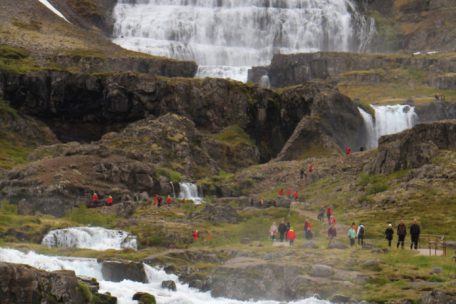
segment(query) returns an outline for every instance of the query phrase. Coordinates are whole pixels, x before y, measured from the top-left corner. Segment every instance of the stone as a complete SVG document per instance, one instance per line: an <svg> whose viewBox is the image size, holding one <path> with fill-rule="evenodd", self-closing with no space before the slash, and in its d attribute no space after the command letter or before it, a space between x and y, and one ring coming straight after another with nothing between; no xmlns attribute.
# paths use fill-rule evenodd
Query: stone
<svg viewBox="0 0 456 304"><path fill-rule="evenodd" d="M441 274L443 270L442 269L441 267L432 267L431 274Z"/></svg>
<svg viewBox="0 0 456 304"><path fill-rule="evenodd" d="M424 293L422 296L421 303L424 304L438 304L442 303L449 304L456 304L456 293L447 292L436 290L432 290L434 291Z"/></svg>
<svg viewBox="0 0 456 304"><path fill-rule="evenodd" d="M167 289L174 291L176 291L177 290L175 282L171 280L166 280L168 281L162 281L161 286L162 288Z"/></svg>
<svg viewBox="0 0 456 304"><path fill-rule="evenodd" d="M347 249L349 246L345 243L343 243L339 241L334 241L332 242L328 245L329 250L330 249Z"/></svg>
<svg viewBox="0 0 456 304"><path fill-rule="evenodd" d="M329 277L333 276L335 272L332 267L325 265L319 264L315 264L317 265L313 265L310 272L310 275L316 277Z"/></svg>
<svg viewBox="0 0 456 304"><path fill-rule="evenodd" d="M338 294L331 296L330 301L333 303L347 303L351 302L351 298L350 297Z"/></svg>
<svg viewBox="0 0 456 304"><path fill-rule="evenodd" d="M379 260L371 259L372 260L367 260L361 263L361 267L365 268L366 269L377 271L380 271L382 268Z"/></svg>
<svg viewBox="0 0 456 304"><path fill-rule="evenodd" d="M154 296L150 294L142 292L139 292L135 293L132 299L138 301L138 304L156 304L156 300Z"/></svg>
<svg viewBox="0 0 456 304"><path fill-rule="evenodd" d="M109 261L108 261L103 261L102 266L102 271L103 279L108 281L119 282L125 280L129 280L138 282L147 283L148 282L146 274L142 263L136 262Z"/></svg>
<svg viewBox="0 0 456 304"><path fill-rule="evenodd" d="M190 219L195 220L206 220L212 223L229 223L234 224L239 222L241 218L240 217L235 209L229 205L209 204L204 207L204 209L199 212L193 213L189 216Z"/></svg>

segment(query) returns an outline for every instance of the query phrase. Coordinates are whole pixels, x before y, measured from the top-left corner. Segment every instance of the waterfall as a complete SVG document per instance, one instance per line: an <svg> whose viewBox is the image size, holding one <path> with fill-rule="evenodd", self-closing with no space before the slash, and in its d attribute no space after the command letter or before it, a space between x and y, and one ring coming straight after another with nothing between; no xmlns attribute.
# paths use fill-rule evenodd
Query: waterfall
<svg viewBox="0 0 456 304"><path fill-rule="evenodd" d="M132 304L138 302L131 299L136 292L146 292L155 295L157 303L169 304L173 303L206 304L280 304L276 301L259 301L257 302L233 300L224 298L215 298L211 297L210 292L200 292L185 285L180 283L175 275L169 274L162 270L156 269L144 264L144 268L148 279L148 283L135 282L128 280L118 282L104 281L101 269L102 265L95 259L49 256L38 254L32 251L25 253L17 250L0 248L0 261L4 262L25 264L40 269L48 271L63 270L73 270L78 276L93 277L99 281L101 293L109 292L118 299L118 304ZM330 304L330 302L313 298L306 299L290 302L294 304ZM172 280L176 282L177 292L166 290L161 288L161 282L165 280Z"/></svg>
<svg viewBox="0 0 456 304"><path fill-rule="evenodd" d="M375 27L372 19L368 19L359 13L353 0L233 0L119 0L113 11L114 25L114 42L126 48L151 54L185 60L194 60L199 64L198 77L211 76L229 78L246 81L248 67L269 64L273 55L279 53L284 54L322 51L354 51L365 50Z"/></svg>
<svg viewBox="0 0 456 304"><path fill-rule="evenodd" d="M367 135L366 144L367 148L374 148L378 146L378 139L383 136L398 133L411 128L415 125L418 120L418 117L413 106L405 105L371 105L375 112L375 121L370 114L359 108L359 111L364 121Z"/></svg>
<svg viewBox="0 0 456 304"><path fill-rule="evenodd" d="M179 198L182 199L192 200L195 204L199 204L202 202L202 198L199 196L198 192L198 188L196 184L192 183L179 183L180 189Z"/></svg>
<svg viewBox="0 0 456 304"><path fill-rule="evenodd" d="M268 75L263 75L260 79L259 86L265 88L269 88L271 87L270 83L270 79L269 79Z"/></svg>
<svg viewBox="0 0 456 304"><path fill-rule="evenodd" d="M112 230L99 227L73 227L64 229L52 230L46 234L42 241L42 245L45 245L49 247L59 247L82 248L97 250L104 250L113 249L117 250L128 249L137 249L137 241L136 236L132 235L127 232L119 230Z"/></svg>

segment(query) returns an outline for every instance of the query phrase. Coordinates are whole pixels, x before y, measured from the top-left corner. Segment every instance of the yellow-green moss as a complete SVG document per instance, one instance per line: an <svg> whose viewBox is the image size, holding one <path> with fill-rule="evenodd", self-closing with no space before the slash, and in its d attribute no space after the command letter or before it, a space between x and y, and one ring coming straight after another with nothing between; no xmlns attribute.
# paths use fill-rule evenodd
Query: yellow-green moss
<svg viewBox="0 0 456 304"><path fill-rule="evenodd" d="M222 131L218 133L213 135L212 138L220 142L231 145L231 146L235 147L242 144L245 145L254 145L253 141L249 136L242 128L237 125L233 125L223 129Z"/></svg>

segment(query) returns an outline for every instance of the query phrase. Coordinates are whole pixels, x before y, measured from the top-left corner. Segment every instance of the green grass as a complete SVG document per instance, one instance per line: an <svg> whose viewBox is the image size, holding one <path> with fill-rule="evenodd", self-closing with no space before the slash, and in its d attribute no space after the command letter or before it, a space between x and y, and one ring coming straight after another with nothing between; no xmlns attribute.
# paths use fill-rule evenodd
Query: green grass
<svg viewBox="0 0 456 304"><path fill-rule="evenodd" d="M16 74L24 74L31 71L38 70L39 68L33 61L33 60L29 58L29 52L25 49L13 47L6 45L0 45L0 70Z"/></svg>
<svg viewBox="0 0 456 304"><path fill-rule="evenodd" d="M14 143L7 139L0 139L0 168L5 169L10 169L18 165L23 164L28 162L27 158L29 153L31 149L22 144L18 143Z"/></svg>
<svg viewBox="0 0 456 304"><path fill-rule="evenodd" d="M105 214L101 213L98 209L89 209L84 206L79 206L79 208L74 208L67 212L64 217L66 220L85 225L89 225L106 227L110 228L114 227L118 219L115 215L111 213L109 214Z"/></svg>
<svg viewBox="0 0 456 304"><path fill-rule="evenodd" d="M231 145L231 146L235 147L239 145L254 145L253 141L245 131L240 127L236 125L231 126L227 127L220 132L212 136L212 138L220 142Z"/></svg>
<svg viewBox="0 0 456 304"><path fill-rule="evenodd" d="M170 181L174 183L179 183L181 180L182 182L182 174L178 172L168 168L162 167L157 167L156 172L158 175L167 177Z"/></svg>

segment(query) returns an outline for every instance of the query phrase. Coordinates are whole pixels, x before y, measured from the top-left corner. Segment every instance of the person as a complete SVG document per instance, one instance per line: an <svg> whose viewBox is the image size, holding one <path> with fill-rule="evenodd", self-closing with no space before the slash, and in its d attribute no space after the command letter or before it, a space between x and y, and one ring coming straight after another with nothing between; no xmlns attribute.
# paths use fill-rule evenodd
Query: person
<svg viewBox="0 0 456 304"><path fill-rule="evenodd" d="M321 207L318 214L317 219L321 222L323 221L325 212L325 208L323 207Z"/></svg>
<svg viewBox="0 0 456 304"><path fill-rule="evenodd" d="M91 197L91 200L94 205L97 205L99 201L99 198L96 192L94 192Z"/></svg>
<svg viewBox="0 0 456 304"><path fill-rule="evenodd" d="M274 221L270 228L270 237L273 242L275 241L277 233L278 228L277 227L276 223Z"/></svg>
<svg viewBox="0 0 456 304"><path fill-rule="evenodd" d="M153 201L153 205L156 207L158 207L158 198L157 194L154 194Z"/></svg>
<svg viewBox="0 0 456 304"><path fill-rule="evenodd" d="M420 227L417 223L417 220L415 219L414 218L413 223L410 227L411 242L410 249L413 249L413 246L416 251L418 249L418 245L420 233Z"/></svg>
<svg viewBox="0 0 456 304"><path fill-rule="evenodd" d="M172 197L171 199L170 195L168 195L165 202L166 202L166 203L169 208L172 202Z"/></svg>
<svg viewBox="0 0 456 304"><path fill-rule="evenodd" d="M305 219L304 226L304 236L307 240L308 236L308 232L309 222L306 220Z"/></svg>
<svg viewBox="0 0 456 304"><path fill-rule="evenodd" d="M210 230L207 230L206 234L205 241L211 241L212 239L212 234Z"/></svg>
<svg viewBox="0 0 456 304"><path fill-rule="evenodd" d="M403 250L404 246L404 243L407 232L406 226L405 225L403 221L402 219L397 227L397 232L398 238L397 247L398 249L400 245Z"/></svg>
<svg viewBox="0 0 456 304"><path fill-rule="evenodd" d="M296 234L294 230L293 230L291 226L290 228L287 232L287 238L289 242L290 246L293 246L294 242L296 238Z"/></svg>
<svg viewBox="0 0 456 304"><path fill-rule="evenodd" d="M287 235L288 237L288 231L290 230L291 226L292 225L288 222L287 221L285 235L285 239L288 240Z"/></svg>
<svg viewBox="0 0 456 304"><path fill-rule="evenodd" d="M365 227L363 224L360 224L358 227L357 231L358 245L363 246L364 246Z"/></svg>
<svg viewBox="0 0 456 304"><path fill-rule="evenodd" d="M312 225L312 223L310 222L308 222L307 232L306 239L310 240L311 239L313 238Z"/></svg>
<svg viewBox="0 0 456 304"><path fill-rule="evenodd" d="M329 220L329 224L331 225L335 225L336 224L336 220L334 216L332 215L331 215Z"/></svg>
<svg viewBox="0 0 456 304"><path fill-rule="evenodd" d="M308 167L308 171L310 174L313 173L314 168L313 164L309 164Z"/></svg>
<svg viewBox="0 0 456 304"><path fill-rule="evenodd" d="M296 200L298 200L299 196L298 192L296 190L293 194L293 198Z"/></svg>
<svg viewBox="0 0 456 304"><path fill-rule="evenodd" d="M198 230L195 229L192 233L193 240L196 241L198 240L199 234Z"/></svg>
<svg viewBox="0 0 456 304"><path fill-rule="evenodd" d="M305 174L304 169L301 169L300 172L300 179L302 180L303 179Z"/></svg>
<svg viewBox="0 0 456 304"><path fill-rule="evenodd" d="M291 198L291 195L292 193L290 189L287 189L286 193L287 197Z"/></svg>
<svg viewBox="0 0 456 304"><path fill-rule="evenodd" d="M111 195L109 195L106 199L105 201L107 206L111 206L113 202L113 199Z"/></svg>
<svg viewBox="0 0 456 304"><path fill-rule="evenodd" d="M350 246L353 247L355 243L356 233L354 226L353 224L348 230L347 234L350 242Z"/></svg>
<svg viewBox="0 0 456 304"><path fill-rule="evenodd" d="M352 151L350 147L347 146L345 149L345 152L347 156L350 156Z"/></svg>
<svg viewBox="0 0 456 304"><path fill-rule="evenodd" d="M283 242L285 234L287 230L287 228L283 221L279 224L278 229L280 241L281 242Z"/></svg>
<svg viewBox="0 0 456 304"><path fill-rule="evenodd" d="M329 229L328 230L328 234L329 242L328 247L332 242L337 236L337 230L335 225L330 225Z"/></svg>
<svg viewBox="0 0 456 304"><path fill-rule="evenodd" d="M388 241L388 246L391 247L391 243L393 238L394 231L392 227L392 224L390 223L385 231L385 236Z"/></svg>
<svg viewBox="0 0 456 304"><path fill-rule="evenodd" d="M284 194L284 189L282 188L280 188L278 192L278 196L283 196Z"/></svg>
<svg viewBox="0 0 456 304"><path fill-rule="evenodd" d="M331 207L327 207L326 210L326 214L328 222L328 225L331 225L330 218L332 216L333 212Z"/></svg>

